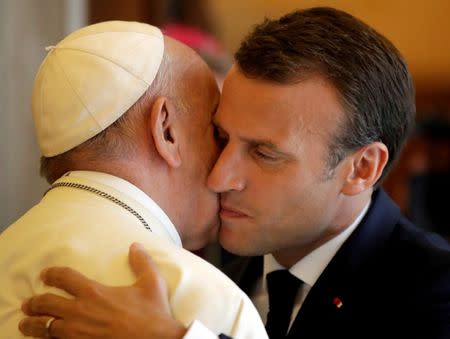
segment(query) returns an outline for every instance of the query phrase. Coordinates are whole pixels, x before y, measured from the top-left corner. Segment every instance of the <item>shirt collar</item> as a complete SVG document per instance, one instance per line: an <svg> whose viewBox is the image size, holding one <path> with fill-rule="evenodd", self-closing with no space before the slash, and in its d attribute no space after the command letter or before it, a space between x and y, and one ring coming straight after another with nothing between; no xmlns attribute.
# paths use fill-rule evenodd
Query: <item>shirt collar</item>
<svg viewBox="0 0 450 339"><path fill-rule="evenodd" d="M72 171L65 174L64 177L77 177L87 179L91 181L96 182L102 185L110 187L130 198L136 201L151 213L160 223L164 228L163 232L158 232L158 230L153 230L158 234L166 237L169 236L170 240L178 246L182 247L181 239L175 226L165 212L160 208L158 204L154 201L145 193L137 187L124 179L105 173L92 171Z"/></svg>
<svg viewBox="0 0 450 339"><path fill-rule="evenodd" d="M289 270L292 274L310 286L313 286L328 264L342 245L357 227L368 210L370 205L370 200L350 226L336 236L317 248L293 265ZM276 261L272 254L268 254L264 256L263 279L263 284L265 284L265 275L275 270L286 269Z"/></svg>

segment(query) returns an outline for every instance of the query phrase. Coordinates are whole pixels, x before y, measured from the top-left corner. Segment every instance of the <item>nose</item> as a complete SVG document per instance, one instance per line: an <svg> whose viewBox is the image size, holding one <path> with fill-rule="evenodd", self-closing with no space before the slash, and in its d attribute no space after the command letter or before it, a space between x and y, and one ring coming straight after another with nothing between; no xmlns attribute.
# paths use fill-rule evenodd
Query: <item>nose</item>
<svg viewBox="0 0 450 339"><path fill-rule="evenodd" d="M207 184L210 189L217 193L221 193L231 191L242 191L245 187L245 181L242 168L243 164L238 151L228 144L222 151L208 177Z"/></svg>

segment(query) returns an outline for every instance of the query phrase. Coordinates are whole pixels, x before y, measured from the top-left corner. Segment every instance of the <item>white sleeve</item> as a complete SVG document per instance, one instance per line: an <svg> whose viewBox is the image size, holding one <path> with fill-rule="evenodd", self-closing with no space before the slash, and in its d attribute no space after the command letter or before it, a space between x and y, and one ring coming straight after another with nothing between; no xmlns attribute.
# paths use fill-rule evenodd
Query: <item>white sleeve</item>
<svg viewBox="0 0 450 339"><path fill-rule="evenodd" d="M182 339L216 339L219 337L215 334L199 321L198 320L194 320L189 327L186 333L183 337Z"/></svg>

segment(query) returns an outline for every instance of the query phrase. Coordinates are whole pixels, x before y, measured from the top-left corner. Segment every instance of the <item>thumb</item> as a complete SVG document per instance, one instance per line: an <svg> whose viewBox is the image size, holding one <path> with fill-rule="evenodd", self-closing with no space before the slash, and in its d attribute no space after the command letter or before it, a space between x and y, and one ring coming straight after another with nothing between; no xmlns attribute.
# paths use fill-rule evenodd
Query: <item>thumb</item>
<svg viewBox="0 0 450 339"><path fill-rule="evenodd" d="M129 251L129 262L132 269L135 274L139 277L146 274L148 271L156 268L153 261L142 244L135 242L130 246Z"/></svg>
<svg viewBox="0 0 450 339"><path fill-rule="evenodd" d="M137 280L136 285L140 285L149 287L150 286L161 285L161 284L165 285L164 280L156 264L148 253L146 249L139 243L134 243L130 246L129 255L129 262L132 269L137 276Z"/></svg>

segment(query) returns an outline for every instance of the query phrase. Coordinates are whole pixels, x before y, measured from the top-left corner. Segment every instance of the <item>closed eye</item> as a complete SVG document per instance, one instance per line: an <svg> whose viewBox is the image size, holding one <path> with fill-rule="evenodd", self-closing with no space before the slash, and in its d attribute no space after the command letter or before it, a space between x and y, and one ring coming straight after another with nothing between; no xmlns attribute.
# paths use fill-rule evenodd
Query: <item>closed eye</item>
<svg viewBox="0 0 450 339"><path fill-rule="evenodd" d="M260 149L256 147L257 148L254 148L252 152L255 157L266 161L277 161L279 158Z"/></svg>

